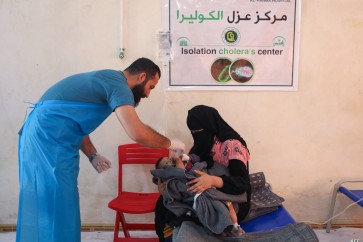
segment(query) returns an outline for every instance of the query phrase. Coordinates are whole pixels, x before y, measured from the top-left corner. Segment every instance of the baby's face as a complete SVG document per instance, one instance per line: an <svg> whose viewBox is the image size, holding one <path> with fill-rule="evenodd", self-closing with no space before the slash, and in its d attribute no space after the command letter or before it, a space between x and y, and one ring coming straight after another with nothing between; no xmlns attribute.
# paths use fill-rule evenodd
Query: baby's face
<svg viewBox="0 0 363 242"><path fill-rule="evenodd" d="M165 157L160 161L159 166L160 168L164 166L174 166L174 163L172 158Z"/></svg>
<svg viewBox="0 0 363 242"><path fill-rule="evenodd" d="M175 167L184 169L185 168L183 163L181 157L177 158L172 158L164 157L160 162L159 166L161 167L166 166L173 166Z"/></svg>

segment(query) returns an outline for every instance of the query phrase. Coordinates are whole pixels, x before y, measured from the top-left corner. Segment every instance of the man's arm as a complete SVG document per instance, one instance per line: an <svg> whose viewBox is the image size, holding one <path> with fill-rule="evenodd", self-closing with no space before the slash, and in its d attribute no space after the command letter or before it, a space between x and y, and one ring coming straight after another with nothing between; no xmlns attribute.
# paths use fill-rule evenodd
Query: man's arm
<svg viewBox="0 0 363 242"><path fill-rule="evenodd" d="M150 127L141 122L135 110L135 108L129 105L123 105L125 106L120 106L115 109L116 114L118 119L122 125L125 131L130 138L141 145L148 147L161 148L170 148L171 144L170 140L156 131Z"/></svg>
<svg viewBox="0 0 363 242"><path fill-rule="evenodd" d="M109 169L110 167L111 169L111 162L105 157L99 154L98 154L96 149L92 143L90 139L89 134L82 139L81 149L84 154L88 157L90 162L95 169L100 173Z"/></svg>
<svg viewBox="0 0 363 242"><path fill-rule="evenodd" d="M92 143L90 139L89 135L88 135L84 137L82 141L81 148L82 151L89 159L91 155L97 153L97 151L93 144Z"/></svg>

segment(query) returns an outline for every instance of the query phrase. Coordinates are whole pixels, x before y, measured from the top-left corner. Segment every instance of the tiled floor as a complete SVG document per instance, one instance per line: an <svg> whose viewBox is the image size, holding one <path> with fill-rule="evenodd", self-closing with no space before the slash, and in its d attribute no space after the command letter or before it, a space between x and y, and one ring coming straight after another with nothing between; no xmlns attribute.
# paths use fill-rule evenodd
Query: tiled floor
<svg viewBox="0 0 363 242"><path fill-rule="evenodd" d="M359 228L341 228L339 229L333 230L332 229L330 233L326 233L325 230L314 230L318 237L320 242L363 242L363 228L357 229Z"/></svg>
<svg viewBox="0 0 363 242"><path fill-rule="evenodd" d="M321 242L363 242L363 229L353 228L341 228L336 230L332 230L331 233L326 233L325 230L314 230L318 237ZM112 242L113 236L113 232L82 232L82 241L91 242ZM15 235L14 231L9 233L0 233L0 242L15 242ZM134 234L135 236L156 237L154 232L135 232Z"/></svg>

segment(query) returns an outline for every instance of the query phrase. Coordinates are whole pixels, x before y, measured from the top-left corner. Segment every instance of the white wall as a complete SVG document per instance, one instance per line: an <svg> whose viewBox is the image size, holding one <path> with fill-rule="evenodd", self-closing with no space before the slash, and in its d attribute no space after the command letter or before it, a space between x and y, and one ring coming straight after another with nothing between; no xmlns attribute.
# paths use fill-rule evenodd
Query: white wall
<svg viewBox="0 0 363 242"><path fill-rule="evenodd" d="M160 83L148 100L143 100L137 110L142 120L167 136L181 138L190 148L192 140L185 123L187 110L198 104L214 106L221 114L247 141L252 155L251 172L264 171L275 192L286 199L285 205L297 221L324 221L327 215L333 184L343 178L363 178L363 73L360 61L363 54L363 0L305 0L302 5L301 39L299 71L299 88L297 92L234 92L212 91L166 92ZM140 0L136 1L127 0L124 15L127 25L125 31L126 57L122 60L118 59L119 39L119 1L73 0L24 0L20 1L2 0L0 4L0 63L1 69L0 108L1 112L0 127L0 224L16 224L18 191L17 132L22 123L27 106L23 101L36 102L45 89L60 79L75 73L105 68L122 70L138 57L144 56L155 60L156 34L161 28L161 1ZM113 161L113 170L99 176L89 164L86 158L82 156L79 181L82 223L113 224L114 212L107 208L107 203L117 194L117 145L131 141L125 134L115 116L111 115L91 136L99 151ZM141 190L154 190L149 177L135 176L140 170L131 170L126 178L127 184ZM344 223L363 223L363 211L358 207L354 207L334 221ZM339 196L338 210L349 204L349 200Z"/></svg>

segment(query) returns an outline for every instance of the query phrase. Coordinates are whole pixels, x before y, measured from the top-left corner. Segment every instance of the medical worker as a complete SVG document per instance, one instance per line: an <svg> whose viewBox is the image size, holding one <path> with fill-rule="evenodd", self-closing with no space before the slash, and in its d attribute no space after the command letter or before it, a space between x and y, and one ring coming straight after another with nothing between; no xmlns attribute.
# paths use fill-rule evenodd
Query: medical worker
<svg viewBox="0 0 363 242"><path fill-rule="evenodd" d="M79 149L88 157L91 164L99 173L111 167L110 161L105 157L99 154L89 138L89 134L97 128L113 111L114 112L129 138L142 145L152 147L167 148L174 150L184 149L184 144L176 139L168 139L140 121L135 109L142 98L147 98L158 83L161 74L158 65L146 58L139 58L123 71L109 70L102 70L73 75L62 80L51 87L45 92L33 109L19 133L19 164L20 192L16 238L16 242L81 242L79 196L77 182L79 167Z"/></svg>

